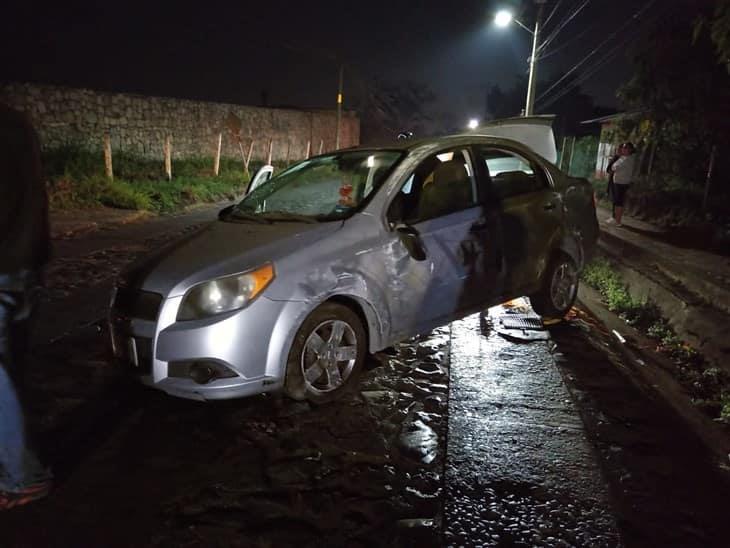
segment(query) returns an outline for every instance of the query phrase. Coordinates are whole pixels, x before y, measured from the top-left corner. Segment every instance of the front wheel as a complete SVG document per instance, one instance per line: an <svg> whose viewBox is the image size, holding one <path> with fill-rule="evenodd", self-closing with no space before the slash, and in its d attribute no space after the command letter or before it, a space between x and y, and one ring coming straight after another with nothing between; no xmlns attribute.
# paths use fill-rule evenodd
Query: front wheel
<svg viewBox="0 0 730 548"><path fill-rule="evenodd" d="M366 349L366 334L360 318L352 309L338 303L325 303L313 311L304 321L296 334L288 359L285 384L285 391L291 397L298 400L307 400L313 403L325 403L340 397L358 378L365 359Z"/></svg>
<svg viewBox="0 0 730 548"><path fill-rule="evenodd" d="M544 275L542 287L539 292L530 297L533 310L544 317L562 319L572 307L577 295L579 281L578 270L572 259L561 253L550 262Z"/></svg>

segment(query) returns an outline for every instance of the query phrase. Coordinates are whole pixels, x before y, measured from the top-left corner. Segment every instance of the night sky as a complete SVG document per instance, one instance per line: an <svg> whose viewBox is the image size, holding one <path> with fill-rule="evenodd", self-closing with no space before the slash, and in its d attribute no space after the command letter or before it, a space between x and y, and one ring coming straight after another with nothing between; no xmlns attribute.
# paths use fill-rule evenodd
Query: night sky
<svg viewBox="0 0 730 548"><path fill-rule="evenodd" d="M345 62L345 107L357 106L362 90L376 79L396 83L408 80L427 83L437 95L435 106L453 124L484 115L486 91L494 84L509 88L526 71L532 36L516 25L500 30L491 23L495 10L512 4L520 19L531 28L535 15L534 4L529 0L388 1L348 2L259 0L255 2L129 2L63 3L10 2L0 19L0 80L27 81L258 105L266 91L269 104L302 107L334 107L339 62ZM539 68L541 77L563 74L646 4L647 0L589 0L582 11L565 26L548 48ZM616 53L582 86L601 106L616 107L615 89L631 74L627 51L654 18L672 8L674 0L655 0L637 21L631 23L597 53L593 60L574 74L579 75L616 45ZM545 38L586 0L547 0L545 17L557 7L543 34ZM536 112L545 112L537 102Z"/></svg>

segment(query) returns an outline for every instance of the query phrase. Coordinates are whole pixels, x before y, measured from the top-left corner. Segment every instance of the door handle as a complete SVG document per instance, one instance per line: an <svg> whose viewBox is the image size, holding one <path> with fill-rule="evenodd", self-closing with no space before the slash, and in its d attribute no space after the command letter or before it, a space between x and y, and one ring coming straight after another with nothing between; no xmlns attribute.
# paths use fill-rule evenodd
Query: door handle
<svg viewBox="0 0 730 548"><path fill-rule="evenodd" d="M551 210L555 209L556 205L552 202L549 202L542 207L546 210Z"/></svg>

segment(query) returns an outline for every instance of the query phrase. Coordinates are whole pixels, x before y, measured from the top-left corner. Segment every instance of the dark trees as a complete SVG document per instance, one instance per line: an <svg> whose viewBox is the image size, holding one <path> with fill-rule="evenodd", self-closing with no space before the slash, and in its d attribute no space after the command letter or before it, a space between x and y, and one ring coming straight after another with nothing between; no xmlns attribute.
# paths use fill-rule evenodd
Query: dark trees
<svg viewBox="0 0 730 548"><path fill-rule="evenodd" d="M697 10L696 3L686 0L678 13L671 12L657 22L634 52L634 76L619 90L619 96L630 110L639 111L641 115L626 124L648 122L647 142L657 147L654 179L664 186L669 185L700 189L704 186L712 147L726 151L730 141L730 78L724 66L718 63L714 45L709 33L693 32L695 21L682 15ZM717 155L727 157L727 152Z"/></svg>

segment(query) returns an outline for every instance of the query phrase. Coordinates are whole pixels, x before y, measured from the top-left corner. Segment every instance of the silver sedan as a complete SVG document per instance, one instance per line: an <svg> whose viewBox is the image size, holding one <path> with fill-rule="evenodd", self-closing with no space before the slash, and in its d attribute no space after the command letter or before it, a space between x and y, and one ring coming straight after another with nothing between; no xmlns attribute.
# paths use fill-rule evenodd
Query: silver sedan
<svg viewBox="0 0 730 548"><path fill-rule="evenodd" d="M341 394L356 381L366 356L402 340L516 296L529 295L536 311L560 317L571 307L577 291L578 273L594 247L598 232L592 190L585 180L568 177L549 161L522 143L501 137L462 135L379 149L355 149L334 152L302 161L254 189L239 203L221 212L219 219L133 267L122 276L114 295L110 318L115 355L133 368L144 383L175 396L204 400L240 397L283 389L290 397L324 403Z"/></svg>

